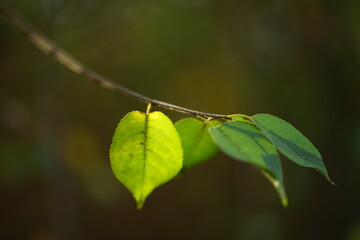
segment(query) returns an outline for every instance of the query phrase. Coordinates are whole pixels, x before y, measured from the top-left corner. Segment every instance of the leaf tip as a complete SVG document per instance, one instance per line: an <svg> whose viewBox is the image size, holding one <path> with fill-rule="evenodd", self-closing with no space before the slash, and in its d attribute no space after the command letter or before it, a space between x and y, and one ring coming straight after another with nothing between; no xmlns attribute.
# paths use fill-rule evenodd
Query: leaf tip
<svg viewBox="0 0 360 240"><path fill-rule="evenodd" d="M284 197L281 197L281 201L282 205L284 208L288 207L288 198L286 196L282 196Z"/></svg>
<svg viewBox="0 0 360 240"><path fill-rule="evenodd" d="M337 184L331 180L329 178L328 181L332 184L330 185L337 186Z"/></svg>
<svg viewBox="0 0 360 240"><path fill-rule="evenodd" d="M328 181L329 181L331 185L336 186L337 184L331 180L329 176L328 175L327 173L326 178Z"/></svg>
<svg viewBox="0 0 360 240"><path fill-rule="evenodd" d="M317 169L319 168L315 169L322 175L326 178L326 180L330 182L331 185L336 186L337 184L331 180L327 171L324 165L324 169Z"/></svg>
<svg viewBox="0 0 360 240"><path fill-rule="evenodd" d="M337 184L331 180L329 176L328 175L327 173L326 175L324 175L326 179L330 182L331 185L336 186Z"/></svg>
<svg viewBox="0 0 360 240"><path fill-rule="evenodd" d="M144 206L144 202L146 201L142 200L139 200L141 201L137 201L137 207L136 205L137 210L140 210L138 211L142 210L143 206Z"/></svg>
<svg viewBox="0 0 360 240"><path fill-rule="evenodd" d="M276 188L278 192L282 206L285 208L288 206L288 198L284 188L279 186L276 186L274 183L274 185Z"/></svg>

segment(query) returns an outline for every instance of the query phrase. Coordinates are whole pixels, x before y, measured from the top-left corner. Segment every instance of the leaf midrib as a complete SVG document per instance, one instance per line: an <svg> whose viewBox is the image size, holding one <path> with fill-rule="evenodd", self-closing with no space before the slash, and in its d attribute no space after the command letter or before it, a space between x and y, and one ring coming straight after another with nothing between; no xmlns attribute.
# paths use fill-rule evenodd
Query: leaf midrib
<svg viewBox="0 0 360 240"><path fill-rule="evenodd" d="M145 115L144 132L144 154L143 167L142 176L141 185L141 189L140 202L143 202L144 192L144 186L146 171L147 153L147 143L148 127L149 115L147 112Z"/></svg>
<svg viewBox="0 0 360 240"><path fill-rule="evenodd" d="M304 162L304 166L309 167L313 167L313 168L321 170L320 167L314 164L310 161L309 160L309 164L306 160L305 162L305 158L299 153L290 145L289 145L280 138L277 134L272 131L265 128L264 125L256 121L263 129L262 131L267 132L272 135L269 137L268 138L272 143L271 138L272 137L274 138L286 146L290 151L293 155L299 159ZM285 152L283 152L283 150L278 148L278 150L291 159L291 157ZM310 153L311 154L313 154L303 148L299 146L299 148L301 148ZM315 154L313 155L317 157ZM295 142L294 144L296 145Z"/></svg>

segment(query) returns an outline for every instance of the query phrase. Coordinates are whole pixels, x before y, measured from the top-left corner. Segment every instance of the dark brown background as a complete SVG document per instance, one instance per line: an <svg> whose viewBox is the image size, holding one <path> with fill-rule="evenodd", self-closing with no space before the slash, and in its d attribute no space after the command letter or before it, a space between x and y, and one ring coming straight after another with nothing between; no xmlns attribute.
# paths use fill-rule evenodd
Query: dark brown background
<svg viewBox="0 0 360 240"><path fill-rule="evenodd" d="M20 33L0 16L0 239L231 239L270 240L325 239L360 240L360 183L358 173L360 169L359 73L360 39L360 2L356 0L261 1L257 0L70 0L7 0L8 4L59 44L97 71L132 89L161 100L208 112L253 114L265 112L279 116L289 121L311 139L321 152L331 176L338 185L334 187L313 170L301 168L283 158L285 180L290 203L289 208L283 209L273 188L256 169L220 154L211 160L188 171L181 179L176 179L154 191L147 201L143 210L137 211L131 195L115 178L110 170L108 151L114 129L121 117L131 110L145 110L146 106L133 99L98 87L73 74L36 50ZM174 121L186 115L163 110Z"/></svg>

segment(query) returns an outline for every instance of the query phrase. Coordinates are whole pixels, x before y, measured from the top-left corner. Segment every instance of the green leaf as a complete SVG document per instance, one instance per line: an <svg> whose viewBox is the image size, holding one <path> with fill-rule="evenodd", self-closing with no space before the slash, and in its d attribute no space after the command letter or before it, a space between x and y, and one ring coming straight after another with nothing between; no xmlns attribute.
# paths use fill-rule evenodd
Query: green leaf
<svg viewBox="0 0 360 240"><path fill-rule="evenodd" d="M217 145L213 141L208 131L211 126L215 126L221 123L218 121L205 122L194 118L186 118L182 119L175 123L175 126L179 134L181 140L184 153L184 157L183 168L186 169L206 160L213 156L218 150Z"/></svg>
<svg viewBox="0 0 360 240"><path fill-rule="evenodd" d="M290 124L283 120L277 117L267 114L258 114L252 117L252 118L257 127L259 127L269 140L275 145L278 150L288 158L298 164L304 167L310 167L315 169L331 182L321 156L319 152L309 140L300 132Z"/></svg>
<svg viewBox="0 0 360 240"><path fill-rule="evenodd" d="M147 196L157 187L167 182L178 174L179 170L182 168L183 154L180 139L176 130L170 119L161 112L154 112L147 114L138 111L134 111L129 113L121 120L116 129L110 149L110 157L112 169L118 180L124 184L132 194L136 201L138 209L141 209Z"/></svg>
<svg viewBox="0 0 360 240"><path fill-rule="evenodd" d="M218 127L210 128L210 133L214 140L221 150L231 157L241 161L250 163L261 169L265 175L272 183L276 189L281 199L283 205L287 206L287 198L284 186L281 163L277 152L275 148L258 128L252 124L240 121L236 121L232 122L228 122L224 123Z"/></svg>

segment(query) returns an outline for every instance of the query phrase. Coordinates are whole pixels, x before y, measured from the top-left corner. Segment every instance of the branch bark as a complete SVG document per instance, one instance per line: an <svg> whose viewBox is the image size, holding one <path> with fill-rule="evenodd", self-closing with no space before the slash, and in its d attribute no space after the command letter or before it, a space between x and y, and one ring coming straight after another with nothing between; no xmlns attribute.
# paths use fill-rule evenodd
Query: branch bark
<svg viewBox="0 0 360 240"><path fill-rule="evenodd" d="M51 57L56 61L76 74L83 76L95 84L105 88L119 92L125 95L133 97L142 102L174 111L206 118L229 119L228 115L209 113L203 112L179 106L151 98L134 91L123 86L99 74L78 60L56 44L43 34L28 24L10 9L6 7L2 0L0 0L0 15L2 15L6 18L18 29L27 36L29 40L32 44L46 55Z"/></svg>

